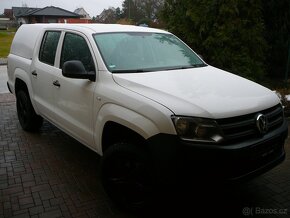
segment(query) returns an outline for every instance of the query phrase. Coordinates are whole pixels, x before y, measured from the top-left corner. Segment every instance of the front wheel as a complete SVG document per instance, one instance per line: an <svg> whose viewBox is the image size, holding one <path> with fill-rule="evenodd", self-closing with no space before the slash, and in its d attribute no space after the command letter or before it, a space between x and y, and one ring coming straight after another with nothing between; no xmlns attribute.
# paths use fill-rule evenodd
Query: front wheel
<svg viewBox="0 0 290 218"><path fill-rule="evenodd" d="M109 196L119 205L126 209L135 210L143 209L147 206L150 201L153 186L152 181L151 163L149 159L149 155L147 154L146 150L134 145L126 143L118 143L113 145L106 150L102 159L101 168L101 173L102 181L104 188Z"/></svg>
<svg viewBox="0 0 290 218"><path fill-rule="evenodd" d="M23 130L32 132L37 130L41 127L43 122L43 118L36 114L35 112L29 96L28 93L22 90L19 90L16 95L16 99L17 113L20 124L23 129Z"/></svg>

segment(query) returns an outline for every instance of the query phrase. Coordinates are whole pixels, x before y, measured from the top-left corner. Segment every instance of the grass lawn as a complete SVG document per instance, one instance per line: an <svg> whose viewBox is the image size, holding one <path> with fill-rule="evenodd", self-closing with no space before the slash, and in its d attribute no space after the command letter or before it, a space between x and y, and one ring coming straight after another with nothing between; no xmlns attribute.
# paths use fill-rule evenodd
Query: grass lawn
<svg viewBox="0 0 290 218"><path fill-rule="evenodd" d="M16 31L16 29L11 29L9 30L0 30L0 58L6 58L8 56L10 49L11 44Z"/></svg>

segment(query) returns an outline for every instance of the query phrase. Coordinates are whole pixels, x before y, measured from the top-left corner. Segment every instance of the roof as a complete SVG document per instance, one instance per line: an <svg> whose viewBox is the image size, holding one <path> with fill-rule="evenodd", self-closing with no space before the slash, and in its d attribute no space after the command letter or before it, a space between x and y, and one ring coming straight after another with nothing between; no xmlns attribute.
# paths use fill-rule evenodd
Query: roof
<svg viewBox="0 0 290 218"><path fill-rule="evenodd" d="M42 9L40 9L32 13L31 15L38 16L56 16L73 17L79 17L79 15L75 13L68 11L64 9L52 6L50 6Z"/></svg>
<svg viewBox="0 0 290 218"><path fill-rule="evenodd" d="M12 8L14 16L16 17L35 16L50 16L67 17L71 17L78 18L81 16L77 14L66 10L64 9L52 6L47 6L49 7L41 8L32 8L18 7L14 7Z"/></svg>
<svg viewBox="0 0 290 218"><path fill-rule="evenodd" d="M91 19L91 18L87 12L86 12L84 8L80 7L82 8L78 8L73 12L77 14L78 14L87 19Z"/></svg>
<svg viewBox="0 0 290 218"><path fill-rule="evenodd" d="M119 32L145 32L164 33L169 33L163 30L145 27L135 26L131 25L111 24L60 24L54 23L52 24L29 24L41 29L68 29L94 33L98 33Z"/></svg>
<svg viewBox="0 0 290 218"><path fill-rule="evenodd" d="M25 16L35 11L40 9L41 8L36 8L20 7L12 7L13 15L16 17L20 17Z"/></svg>

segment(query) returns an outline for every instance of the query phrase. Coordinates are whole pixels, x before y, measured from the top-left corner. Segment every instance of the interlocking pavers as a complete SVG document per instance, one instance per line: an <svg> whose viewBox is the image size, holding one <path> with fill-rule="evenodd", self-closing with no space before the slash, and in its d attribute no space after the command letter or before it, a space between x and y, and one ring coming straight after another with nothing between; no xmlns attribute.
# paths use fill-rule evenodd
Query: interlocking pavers
<svg viewBox="0 0 290 218"><path fill-rule="evenodd" d="M112 205L107 197L102 190L98 176L98 169L99 157L94 153L77 142L50 124L46 122L40 132L33 134L24 132L18 123L15 104L15 98L10 94L0 94L0 204L0 217L98 217L96 209L98 205L107 205L102 208L104 217L127 217L127 214L125 214Z"/></svg>

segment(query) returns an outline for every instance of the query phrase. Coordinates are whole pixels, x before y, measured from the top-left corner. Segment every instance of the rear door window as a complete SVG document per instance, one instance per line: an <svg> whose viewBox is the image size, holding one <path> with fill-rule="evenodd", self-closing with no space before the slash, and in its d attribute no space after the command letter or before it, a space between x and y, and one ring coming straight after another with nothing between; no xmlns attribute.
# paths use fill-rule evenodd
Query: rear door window
<svg viewBox="0 0 290 218"><path fill-rule="evenodd" d="M39 54L39 60L44 63L54 66L55 57L58 44L61 33L60 31L47 31L44 35L41 46Z"/></svg>

